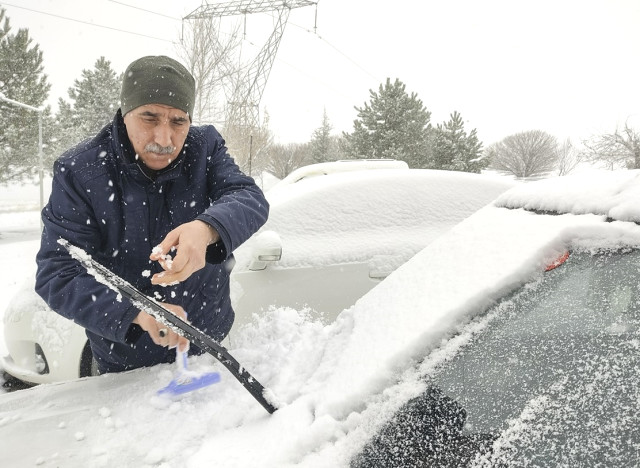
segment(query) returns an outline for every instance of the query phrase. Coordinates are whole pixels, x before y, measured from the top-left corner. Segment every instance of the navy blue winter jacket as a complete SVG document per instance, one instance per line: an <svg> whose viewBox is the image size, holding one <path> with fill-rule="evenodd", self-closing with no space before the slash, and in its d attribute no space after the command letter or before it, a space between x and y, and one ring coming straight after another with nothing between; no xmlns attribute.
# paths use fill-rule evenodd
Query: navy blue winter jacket
<svg viewBox="0 0 640 468"><path fill-rule="evenodd" d="M182 306L195 326L218 340L226 336L233 324L234 316L229 297L229 280L232 252L264 224L268 215L268 205L262 192L250 177L242 173L228 153L223 139L213 126L191 127L180 157L153 180L143 173L137 163L119 110L112 123L101 130L97 136L66 152L55 162L51 196L42 214L44 228L37 262L36 291L53 310L85 327L100 372L115 372L174 360L176 351L155 345L148 334L132 322L139 312L135 306L96 280L56 242L62 238L83 249L99 262L156 300ZM151 285L150 276L162 270L157 263L149 260L150 252L173 228L195 219L202 220L214 227L220 235L220 241L208 248L206 266L178 285L166 287ZM195 346L191 346L190 353L200 352Z"/></svg>

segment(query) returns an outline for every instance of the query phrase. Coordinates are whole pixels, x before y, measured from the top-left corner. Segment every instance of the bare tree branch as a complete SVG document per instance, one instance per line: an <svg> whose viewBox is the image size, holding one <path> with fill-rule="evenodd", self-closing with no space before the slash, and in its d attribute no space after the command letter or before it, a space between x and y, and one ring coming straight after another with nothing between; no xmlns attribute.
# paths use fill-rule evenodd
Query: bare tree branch
<svg viewBox="0 0 640 468"><path fill-rule="evenodd" d="M178 54L193 75L196 82L196 99L192 121L197 124L211 124L224 122L225 118L224 111L226 90L231 88L233 79L241 72L241 66L234 63L233 59L241 45L241 37L237 23L229 34L224 34L225 40L221 39L220 20L198 19L184 22L183 36L178 48Z"/></svg>
<svg viewBox="0 0 640 468"><path fill-rule="evenodd" d="M303 144L292 143L284 145L280 144L272 145L269 151L267 170L277 177L281 179L285 177L294 170L305 165L310 163L311 159L309 144Z"/></svg>
<svg viewBox="0 0 640 468"><path fill-rule="evenodd" d="M573 171L584 159L584 155L574 147L569 138L558 148L557 166L558 170L558 175L561 176L567 175Z"/></svg>
<svg viewBox="0 0 640 468"><path fill-rule="evenodd" d="M640 168L640 131L633 128L626 122L623 129L616 128L614 133L595 136L583 143L587 149L587 156L590 161L595 162L605 163L609 169L623 168L636 169Z"/></svg>
<svg viewBox="0 0 640 468"><path fill-rule="evenodd" d="M555 137L543 131L535 130L518 133L507 137L501 141L490 146L487 150L487 155L491 161L491 167L497 170L512 174L520 178L526 178L543 175L551 171L555 168L558 156L557 141Z"/></svg>

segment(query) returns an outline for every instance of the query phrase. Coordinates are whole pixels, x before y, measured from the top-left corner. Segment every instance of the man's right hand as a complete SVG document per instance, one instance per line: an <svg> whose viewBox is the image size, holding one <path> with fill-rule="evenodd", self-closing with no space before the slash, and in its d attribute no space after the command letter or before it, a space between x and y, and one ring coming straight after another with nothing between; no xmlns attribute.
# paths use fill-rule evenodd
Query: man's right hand
<svg viewBox="0 0 640 468"><path fill-rule="evenodd" d="M137 324L150 335L154 343L160 346L168 347L171 349L177 346L181 352L187 351L190 342L185 338L179 335L165 325L155 320L156 319L145 311L140 311L132 323ZM163 303L163 306L182 319L186 320L186 314L183 308L176 305Z"/></svg>

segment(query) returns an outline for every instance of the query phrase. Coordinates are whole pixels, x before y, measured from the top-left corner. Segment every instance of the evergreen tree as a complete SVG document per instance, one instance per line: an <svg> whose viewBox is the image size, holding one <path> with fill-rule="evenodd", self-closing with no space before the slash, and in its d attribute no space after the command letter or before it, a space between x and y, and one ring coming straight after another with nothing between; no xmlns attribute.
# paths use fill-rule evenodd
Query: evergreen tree
<svg viewBox="0 0 640 468"><path fill-rule="evenodd" d="M332 139L331 134L332 127L330 123L325 109L323 113L322 125L313 132L310 144L311 148L311 158L313 163L319 163L334 160L334 152L335 141Z"/></svg>
<svg viewBox="0 0 640 468"><path fill-rule="evenodd" d="M488 160L481 159L482 149L482 144L478 139L476 129L473 129L468 135L464 128L464 123L459 113L456 110L450 117L449 121L442 124L438 124L434 132L432 152L432 159L430 167L436 169L470 172L478 173L488 165Z"/></svg>
<svg viewBox="0 0 640 468"><path fill-rule="evenodd" d="M397 79L392 84L388 77L386 83L379 87L378 94L370 89L370 101L361 108L356 107L358 114L358 119L354 121L354 133L344 135L350 155L356 158L390 158L404 160L413 168L427 167L429 158L430 139L432 130L430 122L431 113L427 111L422 102L415 93L408 94L403 83Z"/></svg>
<svg viewBox="0 0 640 468"><path fill-rule="evenodd" d="M347 146L342 136L335 135L331 135L332 125L331 125L325 110L323 116L322 125L313 132L311 140L309 144L310 158L310 163L319 163L331 161L337 161L343 159L348 159L350 156L346 150Z"/></svg>
<svg viewBox="0 0 640 468"><path fill-rule="evenodd" d="M37 44L33 45L27 29L19 29L16 34L11 33L10 20L5 14L5 10L0 8L0 92L7 98L40 109L48 97L50 86L44 73L43 56ZM0 182L6 182L10 180L19 180L36 172L38 165L39 143L38 112L34 111L0 100ZM50 130L44 123L51 111L45 107L42 112L43 118L43 132ZM48 141L44 132L43 141Z"/></svg>
<svg viewBox="0 0 640 468"><path fill-rule="evenodd" d="M55 145L56 153L59 154L83 140L91 137L112 120L119 106L119 99L122 75L117 75L111 67L111 63L102 56L96 62L93 70L83 70L81 79L76 79L73 86L67 91L72 104L60 98L58 102L58 111L56 115L58 137Z"/></svg>

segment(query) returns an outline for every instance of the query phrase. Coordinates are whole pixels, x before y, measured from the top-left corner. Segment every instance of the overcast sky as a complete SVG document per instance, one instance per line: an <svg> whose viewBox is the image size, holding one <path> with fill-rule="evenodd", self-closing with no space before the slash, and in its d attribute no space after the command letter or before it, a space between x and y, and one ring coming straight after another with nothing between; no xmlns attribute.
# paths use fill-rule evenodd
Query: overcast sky
<svg viewBox="0 0 640 468"><path fill-rule="evenodd" d="M516 132L537 129L546 131L561 139L571 137L575 144L593 134L609 132L628 121L640 129L640 0L437 0L319 0L317 8L311 6L292 10L261 104L270 113L270 127L279 142L306 142L321 123L324 108L336 132L351 131L356 114L354 106L361 107L387 77L405 82L408 92L415 92L432 114L432 123L443 123L454 110L460 112L469 130L476 128L485 146ZM201 5L201 0L90 0L13 0L0 3L6 10L14 30L25 26L44 52L45 70L52 84L51 103L64 96L83 69L92 69L99 56L105 56L117 72L122 72L130 62L143 55L158 54L176 55L174 42L180 37L181 18ZM261 26L272 19L264 14L247 16L247 39L242 51L246 56L254 55L266 39Z"/></svg>

